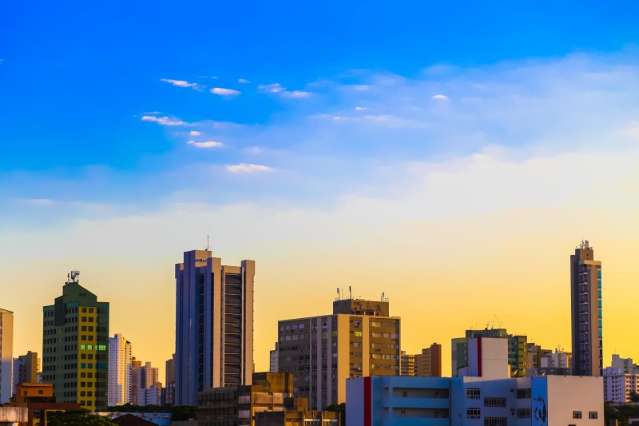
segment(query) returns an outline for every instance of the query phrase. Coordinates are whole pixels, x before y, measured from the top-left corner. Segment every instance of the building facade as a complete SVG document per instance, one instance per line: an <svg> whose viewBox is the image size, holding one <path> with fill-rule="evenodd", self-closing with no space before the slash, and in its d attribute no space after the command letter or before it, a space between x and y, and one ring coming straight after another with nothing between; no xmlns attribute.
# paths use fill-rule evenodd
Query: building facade
<svg viewBox="0 0 639 426"><path fill-rule="evenodd" d="M589 377L556 376L491 379L470 376L449 378L396 376L392 377L366 377L349 379L346 412L346 425L351 426L407 426L411 425L440 426L553 426L557 425L594 426L603 426L604 420L602 385L601 378Z"/></svg>
<svg viewBox="0 0 639 426"><path fill-rule="evenodd" d="M17 386L22 383L38 383L40 362L37 352L28 351L27 353L16 358L14 358L13 365L13 371L14 393L15 395L17 388Z"/></svg>
<svg viewBox="0 0 639 426"><path fill-rule="evenodd" d="M523 377L528 374L527 369L530 358L529 349L526 336L509 334L506 329L500 328L487 328L478 330L466 330L465 337L459 338L455 338L451 340L451 356L452 376L457 375L457 371L468 366L468 339L480 337L493 338L502 338L506 340L508 345L508 361L511 377Z"/></svg>
<svg viewBox="0 0 639 426"><path fill-rule="evenodd" d="M240 266L232 266L222 265L221 259L213 256L210 250L194 250L184 253L184 262L175 266L176 288L176 342L175 357L176 379L176 404L181 405L196 405L198 392L215 387L244 385L251 383L253 368L253 298L255 262L251 260L243 260Z"/></svg>
<svg viewBox="0 0 639 426"><path fill-rule="evenodd" d="M437 343L432 343L429 348L424 348L420 354L415 355L414 360L415 366L414 368L416 376L428 376L441 377L442 373L442 352L441 345Z"/></svg>
<svg viewBox="0 0 639 426"><path fill-rule="evenodd" d="M63 294L55 299L54 304L43 307L43 363L42 382L53 384L57 402L76 403L85 409L92 410L107 407L108 369L109 303L105 302L98 302L97 296L78 284L78 272L72 271L63 287Z"/></svg>
<svg viewBox="0 0 639 426"><path fill-rule="evenodd" d="M142 374L142 362L134 357L132 357L131 362L130 372L129 395L129 400L132 405L140 405L140 401L138 401L142 380L141 376Z"/></svg>
<svg viewBox="0 0 639 426"><path fill-rule="evenodd" d="M603 372L604 378L604 393L606 402L624 404L632 402L639 394L639 366L635 365L631 358L622 358L617 354L613 354L610 367L605 368Z"/></svg>
<svg viewBox="0 0 639 426"><path fill-rule="evenodd" d="M571 303L573 371L574 375L602 376L603 364L602 281L602 267L601 262L594 259L594 251L587 241L582 241L570 258L571 286Z"/></svg>
<svg viewBox="0 0 639 426"><path fill-rule="evenodd" d="M632 358L622 358L617 354L613 354L611 358L611 363L610 367L614 368L619 369L625 373L639 373L639 367L634 362Z"/></svg>
<svg viewBox="0 0 639 426"><path fill-rule="evenodd" d="M296 408L293 392L293 376L289 373L255 373L251 385L224 387L207 390L200 394L198 408L197 418L199 426L234 426L238 425L249 426L255 426L255 413L267 411L283 411Z"/></svg>
<svg viewBox="0 0 639 426"><path fill-rule="evenodd" d="M278 344L276 341L275 344L274 349L270 351L269 356L269 371L272 372L278 372L279 370L279 355Z"/></svg>
<svg viewBox="0 0 639 426"><path fill-rule="evenodd" d="M109 338L108 396L108 406L113 407L130 403L131 371L132 350L131 343L120 334L116 334Z"/></svg>
<svg viewBox="0 0 639 426"><path fill-rule="evenodd" d="M175 355L174 355L165 362L165 380L164 403L166 405L175 405Z"/></svg>
<svg viewBox="0 0 639 426"><path fill-rule="evenodd" d="M633 395L639 395L639 376L637 373L627 372L619 368L609 367L604 369L604 393L606 402L609 402L619 404L624 404L632 402Z"/></svg>
<svg viewBox="0 0 639 426"><path fill-rule="evenodd" d="M346 378L373 375L400 375L400 318L389 316L389 301L375 301L356 299L336 300L333 304L333 314L328 315L279 321L278 330L279 370L295 374L295 395L307 397L311 408L317 410L321 410L333 404L346 402Z"/></svg>
<svg viewBox="0 0 639 426"><path fill-rule="evenodd" d="M9 402L13 394L13 312L4 309L0 309L0 404Z"/></svg>
<svg viewBox="0 0 639 426"><path fill-rule="evenodd" d="M269 373L254 373L252 380L252 385L217 388L202 392L200 396L197 414L198 426L268 426L274 425L289 426L337 426L337 413L319 412L308 410L308 401L304 398L295 398L294 393L294 382L293 375L289 373Z"/></svg>
<svg viewBox="0 0 639 426"><path fill-rule="evenodd" d="M131 363L131 403L138 406L155 405L161 405L162 386L159 380L159 374L158 369L152 366L152 363L146 361L143 365L141 361L133 359Z"/></svg>
<svg viewBox="0 0 639 426"><path fill-rule="evenodd" d="M415 376L415 355L406 353L405 351L401 351L400 356L400 375L405 376Z"/></svg>

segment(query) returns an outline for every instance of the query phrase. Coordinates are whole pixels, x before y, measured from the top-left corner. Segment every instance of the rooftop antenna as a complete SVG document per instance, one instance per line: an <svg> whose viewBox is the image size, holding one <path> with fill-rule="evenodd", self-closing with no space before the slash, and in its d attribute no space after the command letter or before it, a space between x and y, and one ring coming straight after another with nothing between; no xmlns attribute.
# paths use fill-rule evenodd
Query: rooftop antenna
<svg viewBox="0 0 639 426"><path fill-rule="evenodd" d="M340 292L340 288L337 288L337 299L340 300L341 300Z"/></svg>
<svg viewBox="0 0 639 426"><path fill-rule="evenodd" d="M350 285L349 286L349 298L352 299L352 289Z"/></svg>
<svg viewBox="0 0 639 426"><path fill-rule="evenodd" d="M206 241L206 251L210 251L210 234L207 234Z"/></svg>
<svg viewBox="0 0 639 426"><path fill-rule="evenodd" d="M78 276L79 278L80 272L76 270L73 270L68 273L68 282L71 283L78 283L79 281Z"/></svg>

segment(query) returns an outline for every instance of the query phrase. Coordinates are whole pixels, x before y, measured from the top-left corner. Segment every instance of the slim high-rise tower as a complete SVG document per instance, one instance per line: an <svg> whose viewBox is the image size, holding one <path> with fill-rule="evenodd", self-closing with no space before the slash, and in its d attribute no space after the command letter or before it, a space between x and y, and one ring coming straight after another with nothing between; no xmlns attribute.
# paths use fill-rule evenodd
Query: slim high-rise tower
<svg viewBox="0 0 639 426"><path fill-rule="evenodd" d="M253 369L253 297L255 262L251 260L243 260L240 266L232 266L222 265L220 258L214 257L210 250L195 250L184 253L184 262L176 265L175 269L176 285L176 348L175 353L176 405L196 405L198 393L208 388L251 384Z"/></svg>
<svg viewBox="0 0 639 426"><path fill-rule="evenodd" d="M75 403L88 410L107 407L108 359L109 302L98 302L97 296L81 286L78 281L79 272L73 270L63 288L63 294L55 299L54 305L43 306L43 365L42 382L53 384L57 401Z"/></svg>
<svg viewBox="0 0 639 426"><path fill-rule="evenodd" d="M594 251L587 241L582 241L570 258L571 272L572 337L573 374L587 376L601 376L603 367L602 320L602 269L601 262L594 260Z"/></svg>
<svg viewBox="0 0 639 426"><path fill-rule="evenodd" d="M13 333L13 312L4 309L0 309L0 404L8 403L13 393Z"/></svg>
<svg viewBox="0 0 639 426"><path fill-rule="evenodd" d="M108 380L108 404L110 407L122 405L130 403L130 391L132 351L131 343L124 338L121 334L117 334L109 338L109 357Z"/></svg>

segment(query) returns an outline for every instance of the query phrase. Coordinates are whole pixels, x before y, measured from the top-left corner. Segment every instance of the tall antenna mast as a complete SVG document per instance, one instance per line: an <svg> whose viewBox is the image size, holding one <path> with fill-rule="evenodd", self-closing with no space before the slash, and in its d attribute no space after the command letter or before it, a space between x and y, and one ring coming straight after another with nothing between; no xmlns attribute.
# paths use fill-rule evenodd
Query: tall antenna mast
<svg viewBox="0 0 639 426"><path fill-rule="evenodd" d="M207 234L206 241L206 250L209 251L210 251L210 234Z"/></svg>

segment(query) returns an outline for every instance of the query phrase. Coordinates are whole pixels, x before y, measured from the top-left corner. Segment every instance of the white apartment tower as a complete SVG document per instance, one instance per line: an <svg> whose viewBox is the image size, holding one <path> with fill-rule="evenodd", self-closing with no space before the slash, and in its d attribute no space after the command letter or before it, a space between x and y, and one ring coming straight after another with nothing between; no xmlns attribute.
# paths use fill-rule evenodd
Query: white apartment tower
<svg viewBox="0 0 639 426"><path fill-rule="evenodd" d="M109 356L108 379L108 406L114 406L123 405L131 402L130 399L131 371L131 362L132 356L131 343L124 338L121 334L116 334L109 339Z"/></svg>

